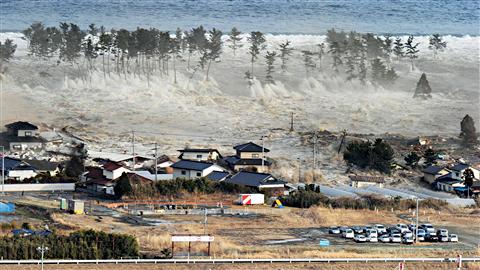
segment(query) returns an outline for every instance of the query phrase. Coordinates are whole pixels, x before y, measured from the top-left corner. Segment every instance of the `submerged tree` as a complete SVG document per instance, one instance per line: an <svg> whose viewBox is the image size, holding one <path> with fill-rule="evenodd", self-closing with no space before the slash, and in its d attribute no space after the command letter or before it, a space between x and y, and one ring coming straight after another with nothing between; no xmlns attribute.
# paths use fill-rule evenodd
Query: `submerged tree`
<svg viewBox="0 0 480 270"><path fill-rule="evenodd" d="M181 29L179 28L178 27L175 33L175 38L171 39L170 42L170 53L172 54L173 64L174 79L174 83L177 84L176 65L176 61L177 59L181 59L181 54L183 39L183 33Z"/></svg>
<svg viewBox="0 0 480 270"><path fill-rule="evenodd" d="M396 38L394 42L393 53L397 58L397 60L399 60L404 57L404 45L401 39L402 38Z"/></svg>
<svg viewBox="0 0 480 270"><path fill-rule="evenodd" d="M433 34L429 39L429 49L432 50L433 50L434 58L435 60L437 57L438 52L443 50L446 48L447 44L442 38L439 34Z"/></svg>
<svg viewBox="0 0 480 270"><path fill-rule="evenodd" d="M279 47L281 63L281 68L283 72L286 72L287 70L287 62L293 51L293 48L289 45L291 45L291 42L287 40L285 42L280 44Z"/></svg>
<svg viewBox="0 0 480 270"><path fill-rule="evenodd" d="M250 60L251 64L251 68L250 75L253 79L253 68L254 64L257 59L259 54L260 54L260 51L264 50L266 47L265 43L266 41L264 34L258 31L253 31L248 38L248 40L250 43L249 53L251 57Z"/></svg>
<svg viewBox="0 0 480 270"><path fill-rule="evenodd" d="M406 163L406 165L412 168L416 168L418 166L418 162L419 162L421 157L415 152L412 152L408 154L404 159Z"/></svg>
<svg viewBox="0 0 480 270"><path fill-rule="evenodd" d="M319 43L321 44L317 44L318 51L317 52L318 63L318 67L321 68L321 64L323 57L323 56L325 53L325 44L323 43Z"/></svg>
<svg viewBox="0 0 480 270"><path fill-rule="evenodd" d="M414 94L414 98L416 97L425 98L423 99L430 98L431 98L432 89L431 88L428 81L425 73L422 73L422 74L418 82L417 83L416 89Z"/></svg>
<svg viewBox="0 0 480 270"><path fill-rule="evenodd" d="M0 62L8 62L13 56L16 50L17 46L18 45L14 44L12 40L8 39L6 39L2 45L2 42L0 40Z"/></svg>
<svg viewBox="0 0 480 270"><path fill-rule="evenodd" d="M310 72L314 67L315 69L315 63L313 60L314 52L307 50L303 50L302 52L303 60L306 72L306 76L309 76Z"/></svg>
<svg viewBox="0 0 480 270"><path fill-rule="evenodd" d="M332 61L333 59L332 66L333 70L338 73L339 71L338 67L342 64L343 64L342 58L341 58L343 51L341 45L336 41L335 41L330 44L329 52L332 56Z"/></svg>
<svg viewBox="0 0 480 270"><path fill-rule="evenodd" d="M475 123L473 118L467 114L462 120L461 123L461 129L460 138L462 138L465 144L470 144L478 142L478 136L476 132Z"/></svg>
<svg viewBox="0 0 480 270"><path fill-rule="evenodd" d="M404 46L406 49L405 55L410 58L412 70L414 69L414 59L418 58L417 52L418 54L419 50L417 48L419 44L420 43L413 43L414 37L410 35L407 41L404 45Z"/></svg>
<svg viewBox="0 0 480 270"><path fill-rule="evenodd" d="M265 57L267 66L266 73L266 82L270 84L274 84L275 82L273 78L272 74L274 71L274 64L276 57L277 53L275 52L270 52L268 50Z"/></svg>
<svg viewBox="0 0 480 270"><path fill-rule="evenodd" d="M242 47L244 45L239 43L242 39L240 35L243 34L235 27L233 27L230 32L228 42L231 44L227 46L232 49L234 57L236 54L236 50Z"/></svg>

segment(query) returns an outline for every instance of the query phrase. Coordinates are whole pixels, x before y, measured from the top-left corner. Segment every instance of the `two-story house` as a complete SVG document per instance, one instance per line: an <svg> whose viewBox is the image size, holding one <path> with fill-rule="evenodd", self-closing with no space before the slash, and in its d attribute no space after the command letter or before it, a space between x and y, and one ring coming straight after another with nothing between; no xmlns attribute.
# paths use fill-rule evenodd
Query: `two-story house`
<svg viewBox="0 0 480 270"><path fill-rule="evenodd" d="M20 121L12 123L6 125L7 133L7 138L9 145L10 151L21 151L29 149L39 149L43 148L44 140L39 137L39 131L37 126L27 122Z"/></svg>
<svg viewBox="0 0 480 270"><path fill-rule="evenodd" d="M271 165L271 163L266 159L265 154L271 151L252 142L247 143L238 145L233 147L236 152L236 155L228 157L224 160L232 170L236 171L245 170L263 173L264 172L268 172Z"/></svg>
<svg viewBox="0 0 480 270"><path fill-rule="evenodd" d="M194 179L207 176L214 171L226 171L221 167L212 163L199 161L181 160L170 166L173 168L173 179L179 178L190 179Z"/></svg>
<svg viewBox="0 0 480 270"><path fill-rule="evenodd" d="M218 150L209 148L204 149L196 148L185 148L187 149L177 150L182 154L177 158L184 160L205 161L210 161L214 162L222 158L222 157Z"/></svg>

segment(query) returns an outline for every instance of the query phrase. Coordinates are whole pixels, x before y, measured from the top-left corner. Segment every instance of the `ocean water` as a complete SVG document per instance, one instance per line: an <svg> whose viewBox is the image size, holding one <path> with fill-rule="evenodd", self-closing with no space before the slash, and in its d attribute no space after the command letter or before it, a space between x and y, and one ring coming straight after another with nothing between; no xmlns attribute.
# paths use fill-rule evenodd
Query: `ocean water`
<svg viewBox="0 0 480 270"><path fill-rule="evenodd" d="M436 33L447 35L480 35L479 17L480 9L479 0L350 0L230 0L124 0L118 1L100 0L0 0L0 32L16 32L24 29L34 21L39 21L49 25L56 25L64 21L77 23L84 29L91 23L98 25L104 25L107 29L114 28L134 29L138 26L143 27L154 27L164 30L173 30L177 28L188 29L201 24L209 28L214 27L227 31L234 26L243 31L257 30L274 34L323 34L332 27L339 29L380 34L402 34L425 35Z"/></svg>

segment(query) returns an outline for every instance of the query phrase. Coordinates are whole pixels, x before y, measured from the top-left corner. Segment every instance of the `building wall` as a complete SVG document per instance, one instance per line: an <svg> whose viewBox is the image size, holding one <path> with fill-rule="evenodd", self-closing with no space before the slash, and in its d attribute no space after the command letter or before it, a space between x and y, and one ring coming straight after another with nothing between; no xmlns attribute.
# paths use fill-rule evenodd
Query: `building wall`
<svg viewBox="0 0 480 270"><path fill-rule="evenodd" d="M114 180L115 179L119 178L124 172L128 172L129 170L125 168L121 167L123 168L119 168L113 171L111 171L103 170L103 175L108 179Z"/></svg>
<svg viewBox="0 0 480 270"><path fill-rule="evenodd" d="M362 188L370 186L374 186L383 187L383 183L370 182L356 181L352 181L351 184L352 187L358 188Z"/></svg>
<svg viewBox="0 0 480 270"><path fill-rule="evenodd" d="M260 159L262 157L262 153L260 152L240 152L242 153L237 153L237 157L238 156L242 159Z"/></svg>
<svg viewBox="0 0 480 270"><path fill-rule="evenodd" d="M34 130L18 130L17 136L20 137L30 137L39 136L38 131Z"/></svg>
<svg viewBox="0 0 480 270"><path fill-rule="evenodd" d="M28 149L41 149L43 148L43 144L40 142L10 142L9 147L10 151L14 152L17 151L22 151Z"/></svg>
<svg viewBox="0 0 480 270"><path fill-rule="evenodd" d="M173 173L173 179L179 178L190 179L195 179L200 177L204 177L214 171L224 171L224 169L216 165L214 165L202 171L190 170L180 169L174 168ZM185 173L184 175L182 172L183 170Z"/></svg>
<svg viewBox="0 0 480 270"><path fill-rule="evenodd" d="M209 159L209 152L200 152L202 153L196 152L183 152L182 159L188 160L203 161L208 161Z"/></svg>
<svg viewBox="0 0 480 270"><path fill-rule="evenodd" d="M269 167L265 165L263 169L261 165L235 165L234 168L234 170L238 171L243 170L249 170L253 168L256 168L256 171L260 173L265 173L269 172Z"/></svg>
<svg viewBox="0 0 480 270"><path fill-rule="evenodd" d="M9 171L7 176L5 177L8 178L19 180L22 181L22 180L36 176L37 174L35 171L31 170L12 170L10 171Z"/></svg>

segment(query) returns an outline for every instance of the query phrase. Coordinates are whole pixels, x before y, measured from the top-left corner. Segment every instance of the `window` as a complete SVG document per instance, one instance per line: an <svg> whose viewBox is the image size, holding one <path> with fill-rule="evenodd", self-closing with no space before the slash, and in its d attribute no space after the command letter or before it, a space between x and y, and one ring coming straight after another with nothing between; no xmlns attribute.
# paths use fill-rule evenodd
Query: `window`
<svg viewBox="0 0 480 270"><path fill-rule="evenodd" d="M186 171L182 170L181 173L182 175L186 175Z"/></svg>
<svg viewBox="0 0 480 270"><path fill-rule="evenodd" d="M26 131L25 134L25 136L32 136L32 132Z"/></svg>
<svg viewBox="0 0 480 270"><path fill-rule="evenodd" d="M259 154L252 154L252 158L260 158Z"/></svg>
<svg viewBox="0 0 480 270"><path fill-rule="evenodd" d="M201 177L201 172L197 172L196 175L197 177Z"/></svg>
<svg viewBox="0 0 480 270"><path fill-rule="evenodd" d="M200 159L202 158L202 155L197 155L196 157Z"/></svg>

